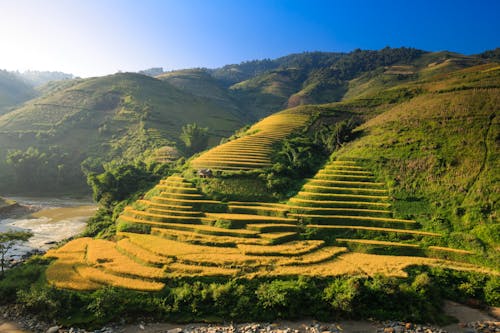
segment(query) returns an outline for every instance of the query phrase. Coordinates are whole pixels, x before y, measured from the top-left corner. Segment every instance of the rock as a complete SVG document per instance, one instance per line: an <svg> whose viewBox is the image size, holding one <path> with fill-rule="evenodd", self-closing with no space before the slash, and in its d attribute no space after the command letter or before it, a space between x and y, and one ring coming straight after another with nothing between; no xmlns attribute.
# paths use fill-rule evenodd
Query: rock
<svg viewBox="0 0 500 333"><path fill-rule="evenodd" d="M395 331L393 327L386 327L383 332L386 333L395 333Z"/></svg>
<svg viewBox="0 0 500 333"><path fill-rule="evenodd" d="M180 328L173 328L175 329L171 329L166 332L168 333L181 333L183 330Z"/></svg>
<svg viewBox="0 0 500 333"><path fill-rule="evenodd" d="M57 333L59 330L59 326L53 326L51 327L46 330L46 333Z"/></svg>

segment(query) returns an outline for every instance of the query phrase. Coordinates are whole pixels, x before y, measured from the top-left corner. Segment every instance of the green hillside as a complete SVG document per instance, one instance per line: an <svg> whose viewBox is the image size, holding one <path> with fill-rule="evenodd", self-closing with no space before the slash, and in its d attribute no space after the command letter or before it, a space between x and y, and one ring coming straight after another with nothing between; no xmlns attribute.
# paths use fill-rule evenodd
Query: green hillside
<svg viewBox="0 0 500 333"><path fill-rule="evenodd" d="M69 324L120 318L137 310L163 320L268 320L305 317L324 318L363 316L383 320L395 317L423 322L448 320L440 315L442 300L473 301L484 306L498 306L500 277L499 170L499 141L500 64L482 59L444 52L426 53L411 49L383 50L319 56L332 65L316 70L313 65L292 69L269 62L244 64L242 73L222 79L206 69L164 73L158 79L135 74L120 74L49 87L50 94L0 117L0 140L14 146L26 140L35 144L16 159L24 167L32 165L30 157L52 164L50 156L78 157L73 166L87 157L132 160L178 144L181 124L193 122L208 127L213 142L246 122L249 110L263 103L262 116L299 93L298 103L332 97L332 103L300 105L274 113L249 126L245 126L216 146L167 166L168 175L149 189L146 175L134 173L119 163L92 179L94 196L102 207L89 222L85 235L47 252L45 262L34 262L43 279L38 287L8 296L30 306L41 293L54 309L54 317L61 318L63 304L79 304L65 312ZM261 74L230 85L229 80L247 75L254 64ZM79 152L61 156L63 148ZM98 319L92 311L97 307L103 312ZM40 178L47 175L42 169L33 174ZM238 105L254 100L250 109ZM65 174L63 165L53 177ZM207 167L213 174L199 173ZM50 142L48 153L40 152Z"/></svg>
<svg viewBox="0 0 500 333"><path fill-rule="evenodd" d="M0 70L0 116L8 111L13 107L30 99L36 97L36 92L33 87L24 81L19 77L12 73L4 70Z"/></svg>
<svg viewBox="0 0 500 333"><path fill-rule="evenodd" d="M0 118L0 190L5 191L24 191L44 188L38 179L42 179L61 188L70 187L83 191L86 187L80 165L84 160L86 169L102 170L99 165L112 160L129 162L150 157L159 161L174 160L183 149L183 143L179 138L183 125L195 123L201 128L208 128L208 146L214 146L240 128L286 108L301 105L342 102L331 106L348 118L355 116L364 121L398 104L432 90L457 89L488 85L488 76L466 79L467 83L460 77L446 75L477 65L486 64L492 57L487 55L465 56L450 52L431 53L409 48L385 48L378 51L366 51L358 50L348 53L309 52L291 55L272 60L249 61L216 69L190 69L163 73L156 78L138 74L122 73L98 78L55 81L38 88L39 97L28 102ZM24 171L34 175L32 180L14 173L15 167L25 163ZM321 121L310 128L311 132L323 126ZM172 151L172 156L163 156L163 151ZM5 105L14 103L12 97ZM7 158L10 150L12 159ZM20 187L19 181L26 182Z"/></svg>
<svg viewBox="0 0 500 333"><path fill-rule="evenodd" d="M189 123L195 123L209 129L209 144L213 145L219 142L220 138L229 136L233 131L244 124L238 112L230 106L224 107L212 100L186 93L163 81L142 75L129 73L123 73L104 77L57 84L45 88L47 94L26 104L22 107L0 117L0 164L2 179L0 183L3 188L18 188L15 184L7 182L14 179L12 165L7 165L6 158L9 150L17 150L24 154L22 160L18 157L18 164L28 163L36 169L36 160L45 160L38 169L32 172L34 178L43 173L48 183L83 188L84 180L79 164L86 159L95 159L103 162L115 159L130 161L149 155L155 150L163 146L178 144L182 126ZM31 186L44 187L36 181Z"/></svg>

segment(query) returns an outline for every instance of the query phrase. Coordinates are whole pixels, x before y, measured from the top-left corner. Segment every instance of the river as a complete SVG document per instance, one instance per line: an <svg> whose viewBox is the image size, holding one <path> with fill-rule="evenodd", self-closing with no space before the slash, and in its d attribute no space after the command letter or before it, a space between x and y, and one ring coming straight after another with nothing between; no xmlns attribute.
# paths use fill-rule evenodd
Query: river
<svg viewBox="0 0 500 333"><path fill-rule="evenodd" d="M34 235L30 240L19 245L12 249L8 254L8 259L18 260L23 255L35 249L46 251L57 242L78 234L84 230L88 218L95 213L97 207L90 199L56 198L10 197L8 199L14 200L19 204L28 207L35 212L25 216L8 218L0 218L0 232L8 230L28 230L32 231Z"/></svg>

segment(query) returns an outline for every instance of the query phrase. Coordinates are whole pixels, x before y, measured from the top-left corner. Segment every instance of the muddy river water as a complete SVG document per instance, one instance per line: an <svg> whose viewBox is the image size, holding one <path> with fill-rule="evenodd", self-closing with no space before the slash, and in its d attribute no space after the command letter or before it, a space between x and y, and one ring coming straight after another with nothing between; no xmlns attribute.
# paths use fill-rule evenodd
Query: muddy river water
<svg viewBox="0 0 500 333"><path fill-rule="evenodd" d="M52 198L9 197L11 199L35 212L24 216L18 217L0 218L0 232L8 230L31 230L34 235L29 241L19 245L8 253L10 258L17 259L24 254L35 249L42 250L46 250L52 246L57 242L78 234L84 230L88 218L93 215L97 207L90 199Z"/></svg>

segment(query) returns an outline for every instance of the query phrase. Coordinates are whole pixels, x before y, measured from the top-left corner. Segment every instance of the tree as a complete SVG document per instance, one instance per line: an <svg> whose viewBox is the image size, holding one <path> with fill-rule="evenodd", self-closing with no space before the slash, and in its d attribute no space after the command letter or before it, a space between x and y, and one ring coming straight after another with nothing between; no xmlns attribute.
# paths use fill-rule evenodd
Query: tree
<svg viewBox="0 0 500 333"><path fill-rule="evenodd" d="M180 138L183 142L186 148L186 152L190 155L199 152L203 150L207 147L208 143L208 128L204 128L199 126L195 123L191 124L188 124L182 127L182 133L180 134Z"/></svg>
<svg viewBox="0 0 500 333"><path fill-rule="evenodd" d="M1 275L3 276L4 272L5 262L5 256L10 249L17 243L22 241L26 241L33 236L32 232L24 231L16 231L11 230L0 233L0 256Z"/></svg>

